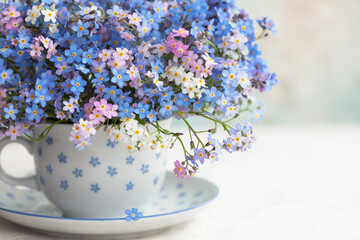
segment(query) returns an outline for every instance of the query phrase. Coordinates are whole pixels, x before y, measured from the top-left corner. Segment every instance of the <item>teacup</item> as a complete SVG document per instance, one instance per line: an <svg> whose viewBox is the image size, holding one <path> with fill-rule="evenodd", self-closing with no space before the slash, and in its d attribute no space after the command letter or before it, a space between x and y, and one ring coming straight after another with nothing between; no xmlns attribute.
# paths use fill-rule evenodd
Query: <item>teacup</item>
<svg viewBox="0 0 360 240"><path fill-rule="evenodd" d="M68 140L72 125L60 124L53 127L49 135L42 141L31 141L20 137L17 142L24 145L30 153L34 156L36 169L36 176L25 179L16 179L8 175L0 168L0 178L11 185L18 186L25 186L43 191L47 198L63 212L65 217L78 218L113 218L124 216L125 209L139 208L147 202L153 194L157 194L160 190L164 180L166 171L166 154L148 150L131 154L122 146L116 142L112 141L105 131L98 131L91 141L92 145L88 146L82 151L75 149L74 144ZM12 141L8 138L2 138L0 142L0 151ZM40 129L36 129L34 135L36 136L46 128L45 123ZM164 120L163 125L170 125L170 120Z"/></svg>

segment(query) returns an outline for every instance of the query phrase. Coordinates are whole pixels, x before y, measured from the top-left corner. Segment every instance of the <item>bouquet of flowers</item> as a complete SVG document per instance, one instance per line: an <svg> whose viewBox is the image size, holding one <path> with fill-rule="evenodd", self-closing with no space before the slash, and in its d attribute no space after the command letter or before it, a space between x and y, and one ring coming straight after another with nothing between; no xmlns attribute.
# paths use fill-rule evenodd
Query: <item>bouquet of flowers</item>
<svg viewBox="0 0 360 240"><path fill-rule="evenodd" d="M269 32L276 32L273 22L268 18L259 19L255 22L245 11L236 7L233 0L175 0L171 1L117 0L69 0L59 1L41 0L33 1L29 0L21 3L0 3L0 135L10 136L12 140L23 135L33 140L43 140L55 124L62 123L74 124L68 140L74 142L76 148L83 149L91 143L91 139L99 129L106 129L115 141L125 144L129 151L139 151L148 148L158 151L172 147L178 141L184 150L184 160L175 162L174 172L181 178L190 178L205 161L216 161L221 152L243 151L250 148L255 139L251 125L245 121L232 127L229 122L247 111L252 120L262 118L263 106L255 101L251 94L270 90L277 82L275 73L270 73L255 42L267 36ZM173 132L161 126L161 120L173 117L184 121L191 139L189 144L183 141L183 133ZM196 131L187 119L190 115L200 117L214 122L214 127L205 131ZM32 134L32 130L45 122L51 124L37 139ZM227 139L218 139L214 136L219 126L228 133ZM260 33L256 38L254 24L258 22ZM207 133L207 141L202 135Z"/></svg>

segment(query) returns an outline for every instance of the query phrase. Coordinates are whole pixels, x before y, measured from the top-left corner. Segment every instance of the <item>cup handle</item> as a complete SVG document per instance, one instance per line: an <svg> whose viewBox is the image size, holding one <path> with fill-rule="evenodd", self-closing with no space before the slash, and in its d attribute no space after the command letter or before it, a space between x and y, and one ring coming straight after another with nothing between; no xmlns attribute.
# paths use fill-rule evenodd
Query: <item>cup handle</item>
<svg viewBox="0 0 360 240"><path fill-rule="evenodd" d="M1 164L1 160L0 163L0 180L1 180L13 186L24 186L35 190L39 190L39 187L36 181L36 176L27 177L23 178L15 178L9 175L3 170ZM19 143L23 145L27 150L30 154L33 154L33 146L31 141L21 137L17 138L16 143ZM8 144L12 143L14 142L10 140L10 137L6 137L2 139L0 139L0 155L4 147Z"/></svg>

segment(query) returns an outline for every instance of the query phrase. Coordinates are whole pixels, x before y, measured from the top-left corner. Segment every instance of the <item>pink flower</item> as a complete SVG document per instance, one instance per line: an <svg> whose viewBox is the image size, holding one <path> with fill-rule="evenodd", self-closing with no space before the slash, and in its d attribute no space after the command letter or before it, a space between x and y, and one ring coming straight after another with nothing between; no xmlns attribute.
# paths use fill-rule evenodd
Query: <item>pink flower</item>
<svg viewBox="0 0 360 240"><path fill-rule="evenodd" d="M206 53L202 55L202 56L205 61L205 65L207 68L211 68L219 64L217 63L216 63L214 59L209 56L207 52L204 52Z"/></svg>
<svg viewBox="0 0 360 240"><path fill-rule="evenodd" d="M131 59L130 58L132 53L132 51L130 51L126 48L116 48L116 50L115 54L118 54L119 56L120 57L126 61Z"/></svg>
<svg viewBox="0 0 360 240"><path fill-rule="evenodd" d="M96 110L95 110L91 113L93 114L90 114L89 118L93 123L95 126L101 124L99 123L105 122L105 118L103 114L100 112Z"/></svg>
<svg viewBox="0 0 360 240"><path fill-rule="evenodd" d="M133 41L135 38L136 37L132 34L128 32L125 31L120 34L121 38L125 39L127 41Z"/></svg>
<svg viewBox="0 0 360 240"><path fill-rule="evenodd" d="M20 131L20 126L18 125L14 126L10 126L9 130L5 132L5 135L11 137L9 138L13 141L15 141L17 137L22 135Z"/></svg>
<svg viewBox="0 0 360 240"><path fill-rule="evenodd" d="M41 47L39 42L35 42L35 43L30 45L30 47L32 50L30 51L30 55L33 57L41 57L41 51L45 49L42 46Z"/></svg>
<svg viewBox="0 0 360 240"><path fill-rule="evenodd" d="M126 73L130 76L130 79L133 80L139 76L139 74L138 70L135 66L131 66L129 70L128 69Z"/></svg>
<svg viewBox="0 0 360 240"><path fill-rule="evenodd" d="M118 115L118 111L117 113L118 107L119 106L115 104L111 106L111 109L109 109L107 117L110 119L113 117L117 117Z"/></svg>
<svg viewBox="0 0 360 240"><path fill-rule="evenodd" d="M17 18L19 19L11 19L10 22L7 23L5 27L7 27L5 28L9 30L13 29L17 29L21 26L20 25L22 22L23 21L22 18Z"/></svg>
<svg viewBox="0 0 360 240"><path fill-rule="evenodd" d="M175 32L174 37L178 36L183 37L187 37L189 35L189 31L184 28L181 28L178 30L173 29L174 34Z"/></svg>
<svg viewBox="0 0 360 240"><path fill-rule="evenodd" d="M166 41L166 45L167 45L169 51L174 52L176 48L177 44L176 46L177 41L170 35Z"/></svg>
<svg viewBox="0 0 360 240"><path fill-rule="evenodd" d="M58 43L55 43L51 40L48 46L48 52L46 58L50 59L53 56L57 53L56 46L57 48Z"/></svg>
<svg viewBox="0 0 360 240"><path fill-rule="evenodd" d="M133 25L139 26L142 21L142 16L140 16L136 13L131 14L133 15L130 14L127 16L129 20L130 25L131 24L135 24Z"/></svg>
<svg viewBox="0 0 360 240"><path fill-rule="evenodd" d="M1 89L0 87L0 99L3 98L7 97L6 96L7 89L5 88Z"/></svg>
<svg viewBox="0 0 360 240"><path fill-rule="evenodd" d="M92 63L92 65L91 69L93 72L102 73L103 73L106 66L106 63L94 60Z"/></svg>
<svg viewBox="0 0 360 240"><path fill-rule="evenodd" d="M176 43L176 47L173 52L174 53L176 57L180 58L181 57L187 53L187 50L189 46L188 45L184 45L181 41L179 41Z"/></svg>
<svg viewBox="0 0 360 240"><path fill-rule="evenodd" d="M20 12L18 11L16 11L16 7L12 6L10 6L7 10L3 11L3 15L5 16L5 20L9 21L12 18L16 18L20 16Z"/></svg>
<svg viewBox="0 0 360 240"><path fill-rule="evenodd" d="M99 55L100 59L104 62L110 59L112 55L113 50L112 52L112 50L105 49L104 48L100 54L99 52Z"/></svg>
<svg viewBox="0 0 360 240"><path fill-rule="evenodd" d="M112 107L112 105L107 103L107 100L105 99L101 99L99 103L99 101L96 101L94 102L95 110L100 112L102 115L107 116L109 111Z"/></svg>
<svg viewBox="0 0 360 240"><path fill-rule="evenodd" d="M178 160L177 159L174 163L175 168L173 169L175 170L173 170L175 174L176 174L178 178L183 178L185 176L186 172L185 168L184 168Z"/></svg>
<svg viewBox="0 0 360 240"><path fill-rule="evenodd" d="M191 66L191 71L196 73L196 77L201 77L201 74L203 70L203 61L204 60L200 59L198 61L193 63Z"/></svg>
<svg viewBox="0 0 360 240"><path fill-rule="evenodd" d="M56 114L56 118L61 119L59 120L64 120L67 116L66 115L63 111L57 111Z"/></svg>
<svg viewBox="0 0 360 240"><path fill-rule="evenodd" d="M184 62L184 67L189 70L191 66L194 66L192 65L196 64L196 59L197 61L198 56L196 53L195 55L193 51L189 51L186 56L183 56L181 60Z"/></svg>

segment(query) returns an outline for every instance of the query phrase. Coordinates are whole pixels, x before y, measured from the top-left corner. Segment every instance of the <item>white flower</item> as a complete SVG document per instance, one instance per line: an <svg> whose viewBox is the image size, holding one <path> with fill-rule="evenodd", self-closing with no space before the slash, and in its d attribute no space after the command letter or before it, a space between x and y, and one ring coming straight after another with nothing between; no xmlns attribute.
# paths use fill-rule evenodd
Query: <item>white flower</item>
<svg viewBox="0 0 360 240"><path fill-rule="evenodd" d="M197 87L197 83L194 81L193 80L185 82L185 85L184 83L182 87L182 91L185 95L186 94L191 98L195 98L195 94L200 92L198 88Z"/></svg>
<svg viewBox="0 0 360 240"><path fill-rule="evenodd" d="M51 24L49 25L49 29L50 33L58 33L59 32L58 25L60 24L57 23L55 24Z"/></svg>
<svg viewBox="0 0 360 240"><path fill-rule="evenodd" d="M183 71L178 79L177 78L175 84L178 85L182 85L189 81L192 81L190 80L194 77L194 73L192 72L188 72L187 74L184 70L184 73Z"/></svg>
<svg viewBox="0 0 360 240"><path fill-rule="evenodd" d="M165 43L161 44L161 43L154 45L154 49L152 51L153 54L157 54L158 56L159 57L163 57L161 56L165 53L168 53L169 51Z"/></svg>
<svg viewBox="0 0 360 240"><path fill-rule="evenodd" d="M201 88L205 87L205 79L201 78L192 78L193 81L196 82L197 88L201 89Z"/></svg>
<svg viewBox="0 0 360 240"><path fill-rule="evenodd" d="M48 9L45 9L40 12L44 15L44 21L47 22L52 21L50 22L56 23L56 19L57 11L56 9L52 10Z"/></svg>
<svg viewBox="0 0 360 240"><path fill-rule="evenodd" d="M244 35L236 31L234 35L229 38L229 40L231 43L230 47L232 50L241 49L239 50L244 50L245 46L245 43L248 42L248 38Z"/></svg>
<svg viewBox="0 0 360 240"><path fill-rule="evenodd" d="M74 113L75 109L79 108L78 107L78 104L74 101L75 100L71 98L69 101L63 101L64 106L63 109L65 111L69 111L70 113Z"/></svg>
<svg viewBox="0 0 360 240"><path fill-rule="evenodd" d="M229 49L231 44L229 40L230 36L228 33L227 35L222 37L222 42L217 46L220 48L224 50L224 52L228 51L226 50Z"/></svg>
<svg viewBox="0 0 360 240"><path fill-rule="evenodd" d="M41 14L39 9L38 6L33 6L32 9L28 10L27 13L28 16L25 19L26 23L27 22L31 21L32 24L35 24L37 19L39 18Z"/></svg>
<svg viewBox="0 0 360 240"><path fill-rule="evenodd" d="M251 83L246 72L245 71L241 71L239 75L239 83L243 89L246 89L251 87Z"/></svg>

